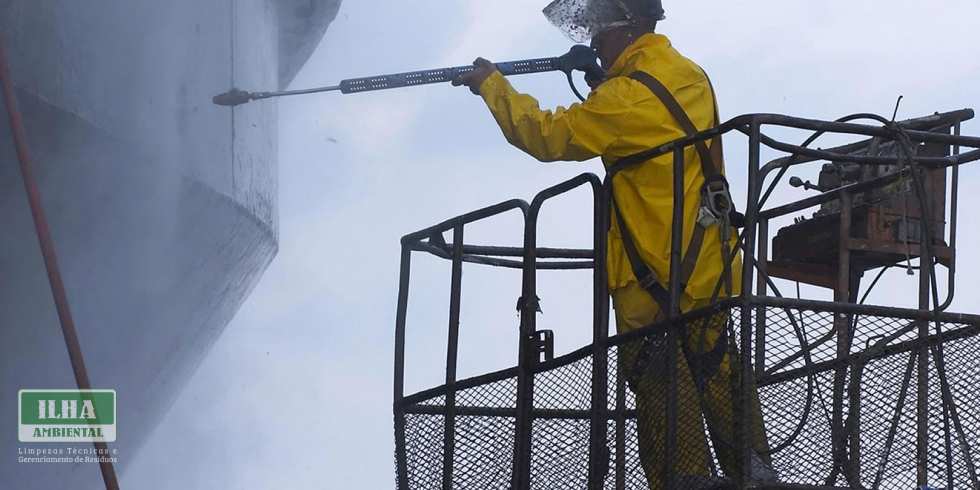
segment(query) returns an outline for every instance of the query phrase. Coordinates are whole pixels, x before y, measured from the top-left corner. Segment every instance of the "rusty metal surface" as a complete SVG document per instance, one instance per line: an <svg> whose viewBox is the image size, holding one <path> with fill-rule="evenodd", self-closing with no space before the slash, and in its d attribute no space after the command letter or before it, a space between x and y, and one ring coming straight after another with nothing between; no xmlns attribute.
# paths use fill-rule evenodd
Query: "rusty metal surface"
<svg viewBox="0 0 980 490"><path fill-rule="evenodd" d="M904 173L904 163L889 165L862 165L838 162L824 165L817 184L824 189L834 189L875 181L889 183L860 192L847 192L852 198L847 220L842 220L842 200L824 201L810 219L798 218L797 222L778 231L772 242L772 258L768 265L771 276L834 289L833 277L840 262L840 250L850 250L849 266L858 272L894 265L920 257L923 252L922 212L909 176ZM932 223L932 237L943 237L946 230L946 168L925 170L923 178L933 210ZM871 138L865 146L854 151L855 155L890 156L901 161L899 145L894 142L881 143L881 138ZM950 155L948 144L928 143L916 147L916 157L946 157ZM939 238L933 241L935 257L948 266L954 259L954 251ZM947 125L932 130L949 133L951 126Z"/></svg>

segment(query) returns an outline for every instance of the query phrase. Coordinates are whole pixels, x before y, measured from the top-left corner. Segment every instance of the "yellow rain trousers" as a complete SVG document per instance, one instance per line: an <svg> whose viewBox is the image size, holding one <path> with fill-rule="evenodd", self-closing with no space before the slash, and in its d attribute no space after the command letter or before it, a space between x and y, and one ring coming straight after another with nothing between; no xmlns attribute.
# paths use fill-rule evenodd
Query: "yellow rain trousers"
<svg viewBox="0 0 980 490"><path fill-rule="evenodd" d="M702 413L707 423L717 458L726 475L732 476L738 473L738 462L733 451L734 437L734 408L732 367L739 362L720 340L729 313L723 311L704 322L699 320L689 323L677 354L677 417L675 422L677 437L674 471L676 475L710 475L711 465ZM637 352L646 346L640 342L630 342L619 348L620 371L627 377L636 395L638 439L641 461L651 489L661 488L665 457L664 438L666 419L666 365L663 346L643 369L636 373ZM626 286L612 291L616 312L617 327L620 332L641 328L655 322L660 307L645 290L632 281ZM766 465L771 465L758 398L753 386L752 401L753 411L754 448ZM709 305L709 299L695 300L684 294L681 301L682 311L691 311ZM716 346L720 358L712 362L712 351ZM681 490L697 481L679 482ZM700 376L704 386L696 387L695 378Z"/></svg>
<svg viewBox="0 0 980 490"><path fill-rule="evenodd" d="M714 102L710 85L700 68L677 52L664 35L649 33L635 40L607 71L607 80L590 93L586 101L553 111L541 110L533 97L519 93L496 71L480 85L480 93L509 143L541 161L583 161L599 156L606 167L623 157L681 138L686 134L659 99L645 85L627 77L635 71L643 71L657 78L674 96L699 130L714 126ZM723 471L730 476L736 473L726 449L731 440L733 411L730 383L732 362L726 348L724 359L704 368L705 392L699 397L685 355L678 355L679 428L676 474L709 475L710 459L701 414L703 405ZM640 254L662 284L668 288L672 210L672 154L667 154L618 173L613 182L613 196ZM616 219L610 216L607 266L619 333L650 325L658 313L658 304L637 284L624 249ZM630 384L637 394L640 454L651 488L659 488L663 469L664 384L655 374L647 370ZM682 308L683 312L708 304L723 268L718 226L708 227L694 270L683 293ZM693 146L686 149L683 243L688 244L697 221L703 176L697 153ZM713 351L724 329L724 319L712 323L704 337L700 352ZM620 371L628 376L633 372L638 345L624 347L619 357ZM755 410L755 449L764 453L766 442L760 414ZM696 349L700 339L701 323L688 327L688 349ZM734 294L740 294L741 259L737 256L733 265ZM729 246L734 250L735 232Z"/></svg>

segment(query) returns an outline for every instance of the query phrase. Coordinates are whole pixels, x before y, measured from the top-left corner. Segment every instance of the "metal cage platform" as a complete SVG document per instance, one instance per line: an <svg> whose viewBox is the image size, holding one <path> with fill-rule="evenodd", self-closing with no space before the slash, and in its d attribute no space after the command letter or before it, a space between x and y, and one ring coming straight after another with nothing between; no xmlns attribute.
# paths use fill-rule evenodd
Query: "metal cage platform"
<svg viewBox="0 0 980 490"><path fill-rule="evenodd" d="M958 165L980 159L980 138L959 136L960 122L974 116L970 109L897 123L862 114L831 123L768 114L739 116L715 128L644 152L645 158L674 154L674 176L682 175L684 147L734 130L748 136L748 194L745 225L738 238L743 262L742 295L627 333L609 337L609 306L605 262L611 179L584 174L539 193L530 203L516 199L463 215L403 237L395 344L394 403L397 489L576 489L835 488L910 489L916 486L980 489L973 446L980 437L980 397L973 388L980 379L980 316L945 312L953 296ZM903 236L905 257L920 257L919 309L855 304L857 264L876 251L894 256L899 248L853 238L851 212L876 189L920 178L922 171L952 168L949 239L926 232L911 246L908 232ZM456 379L462 264L466 262L521 270L519 355L514 367L464 380ZM814 282L835 289L835 302L781 298L768 272L768 222L774 217L838 201L837 271L821 270ZM413 394L404 394L406 325L411 253L426 252L453 262L445 384ZM536 329L536 271L547 269L591 269L593 273L593 342L558 358L551 355L550 332ZM594 198L593 249L538 248L536 238L539 211L550 199L581 186L590 186ZM818 195L781 206L762 208L789 167L818 160L873 167L892 166L894 171L864 181L841 184ZM731 398L727 415L709 407L714 381L688 386L677 368L687 360L695 379L700 375L687 350L685 334L712 324L722 336ZM525 219L523 247L466 245L462 237L466 225L513 210ZM640 403L618 357L648 354L664 382L656 386L663 400ZM826 133L865 135L870 139L830 150L807 149L815 136ZM761 133L764 126L780 126L816 132L804 145L785 144ZM911 148L944 147L953 151L881 155L872 149L892 140ZM940 305L934 272L937 264L949 268L949 297ZM689 458L706 457L702 479L676 472ZM752 462L761 457L776 472L777 478L758 479ZM648 430L638 413L655 406L660 432ZM641 446L663 458L645 472L640 456ZM788 155L760 166L760 145ZM812 271L774 263L774 278ZM693 451L682 441L695 435L705 442L707 451ZM671 233L677 245L683 225L675 215ZM873 118L883 126L853 124L857 118ZM671 254L671 275L680 265L680 251ZM753 441L759 430L764 432L764 447ZM674 192L675 208L683 204L683 194ZM646 474L657 474L658 482L648 482ZM779 171L764 190L768 174ZM454 232L448 244L442 234Z"/></svg>

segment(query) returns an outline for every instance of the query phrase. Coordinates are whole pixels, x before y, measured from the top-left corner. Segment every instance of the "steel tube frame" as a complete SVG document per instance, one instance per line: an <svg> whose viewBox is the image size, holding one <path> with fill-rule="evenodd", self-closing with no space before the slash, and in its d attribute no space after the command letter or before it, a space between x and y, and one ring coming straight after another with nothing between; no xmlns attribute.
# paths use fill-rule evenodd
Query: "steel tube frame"
<svg viewBox="0 0 980 490"><path fill-rule="evenodd" d="M462 257L463 262L514 269L524 269L524 260L503 259L498 256L466 253L465 247ZM537 260L536 269L547 270L561 270L594 269L594 264L592 260L579 260L545 261ZM452 253L444 248L427 242L417 242L412 245L412 251L426 252L437 257L452 260ZM593 253L589 251L589 259Z"/></svg>
<svg viewBox="0 0 980 490"><path fill-rule="evenodd" d="M625 414L626 410L626 394L627 384L624 376L617 374L617 380L615 405L616 409L615 426L615 446L616 450L615 473L615 486L616 490L624 490L626 485L625 477L626 475L626 460L625 456L626 446L626 418Z"/></svg>
<svg viewBox="0 0 980 490"><path fill-rule="evenodd" d="M924 346L920 346L917 353L918 357L916 380L916 442L917 484L921 486L927 485L928 477L928 419L929 411L928 388L928 376L929 354L928 349ZM929 309L930 297L930 267L925 266L926 262L931 262L932 258L928 253L927 247L923 247L923 254L920 258L919 277L919 308L925 311ZM918 339L925 339L929 337L929 322L925 320L920 320L918 328Z"/></svg>
<svg viewBox="0 0 980 490"><path fill-rule="evenodd" d="M538 259L546 258L551 259L592 259L594 256L594 251L589 249L568 249L560 248L538 247L536 253ZM463 253L467 255L497 256L516 257L523 257L524 253L523 247L518 247L485 246L475 245L464 245L463 249Z"/></svg>
<svg viewBox="0 0 980 490"><path fill-rule="evenodd" d="M672 178L672 198L673 202L671 234L671 245L668 282L669 300L667 319L674 319L680 314L681 284L681 265L683 250L685 161L684 156L684 148L674 148L673 153ZM672 325L667 328L665 365L666 381L665 419L669 422L665 424L665 455L662 480L666 490L673 490L676 484L674 471L676 459L677 443L677 425L668 421L676 420L678 412L678 394L677 375L681 325Z"/></svg>
<svg viewBox="0 0 980 490"><path fill-rule="evenodd" d="M593 193L593 251L592 261L594 265L593 280L593 324L592 413L590 433L589 459L590 463L588 479L590 488L594 490L601 490L609 465L609 454L607 442L608 353L607 342L609 330L609 300L606 264L607 248L607 223L610 217L607 211L604 185L596 178L589 180Z"/></svg>
<svg viewBox="0 0 980 490"><path fill-rule="evenodd" d="M833 162L844 162L867 165L888 165L894 162L894 157L882 156L854 155L846 155L828 151L798 147L790 144L782 143L767 136L762 136L762 141L771 148L782 151L791 152ZM953 166L980 158L980 150L975 150L970 152L954 156L940 157L924 157L916 158L916 163L924 167L939 168ZM921 142L936 143L949 143L945 141L934 141L924 140ZM929 133L933 134L943 134L941 133Z"/></svg>
<svg viewBox="0 0 980 490"><path fill-rule="evenodd" d="M406 325L408 294L410 283L410 273L411 251L403 239L401 251L398 298L397 302L394 365L394 382L393 405L395 424L396 468L398 490L409 490L405 433L405 412L403 407L404 391Z"/></svg>
<svg viewBox="0 0 980 490"><path fill-rule="evenodd" d="M829 202L841 199L844 194L854 194L882 187L908 177L908 173L903 171L890 174L874 179L844 186L780 206L767 209L761 212L760 216L766 219L770 219L801 211L805 209Z"/></svg>
<svg viewBox="0 0 980 490"><path fill-rule="evenodd" d="M952 167L952 176L950 202L950 235L949 248L955 249L956 245L958 218L958 196L959 174L959 165ZM938 311L944 311L950 306L955 292L955 253L947 268L948 272L947 279L947 296L943 303L938 307ZM953 136L960 136L961 126L960 120L953 125ZM960 154L960 150L959 145L953 144L951 154L955 156Z"/></svg>
<svg viewBox="0 0 980 490"><path fill-rule="evenodd" d="M907 129L931 131L950 126L957 126L963 121L971 119L974 115L972 110L967 109L928 116L897 122L898 126ZM773 169L784 169L788 167L812 162L821 158L800 158L799 154L794 153L789 156L776 159L766 164L763 168L763 174L768 175ZM842 154L849 154L869 147L877 137L873 137L868 139L828 149L826 151ZM868 118L877 120L879 116L864 114L855 114L843 119L855 119ZM836 122L848 122L840 119ZM954 151L954 155L959 153Z"/></svg>
<svg viewBox="0 0 980 490"><path fill-rule="evenodd" d="M447 347L446 392L444 431L443 490L452 490L453 463L455 454L455 428L456 392L455 388L457 365L460 311L464 224L458 223L454 226L453 237L453 249L448 343Z"/></svg>
<svg viewBox="0 0 980 490"><path fill-rule="evenodd" d="M737 297L727 300L723 300L706 308L683 314L674 319L654 324L609 338L607 342L607 347L616 347L652 335L662 335L669 325L680 325L715 314L720 311L733 309L745 305L752 307L763 306L780 310L791 308L808 311L885 316L913 321L934 318L933 313L916 310L867 305L850 305L830 302L771 297L757 297L750 299ZM913 339L895 343L877 344L859 353L851 354L846 359L833 359L815 363L809 367L796 368L774 373L769 373L756 381L760 387L786 382L813 374L835 370L838 366L861 363L866 364L873 360L902 353L912 352L922 345L930 347L942 341L958 340L980 334L980 316L944 313L940 316L943 322L965 324L966 326L932 335L926 339ZM486 385L517 376L516 366L499 371L457 381L455 389L460 390ZM447 388L443 385L404 397L398 408L405 409L421 406L420 403L445 395ZM593 347L589 345L540 365L542 372L569 365L590 355Z"/></svg>
<svg viewBox="0 0 980 490"><path fill-rule="evenodd" d="M917 356L918 349L929 347L950 341L974 336L980 334L980 325L975 324L941 334L934 334L924 338L905 341L881 346L858 353L851 354L844 358L817 362L808 367L797 368L767 375L758 381L759 387L777 384L815 374L854 365L865 364L873 360L905 352L915 351Z"/></svg>
<svg viewBox="0 0 980 490"><path fill-rule="evenodd" d="M845 364L835 370L832 400L832 416L831 437L834 466L825 484L831 486L838 473L843 471L847 458L846 435L844 431L844 406L845 386L848 370ZM852 274L850 264L850 251L847 244L851 234L852 194L843 190L840 195L841 209L837 283L834 293L834 302L847 303L851 295ZM846 359L850 353L852 316L843 313L834 314L834 328L837 333L836 351L838 360Z"/></svg>
<svg viewBox="0 0 980 490"><path fill-rule="evenodd" d="M737 404L736 411L736 445L741 472L737 475L741 489L747 487L751 477L751 453L754 449L754 432L751 402L752 384L752 309L746 304L741 307L739 373L740 391L734 398ZM760 168L761 134L760 124L754 120L749 127L747 200L746 207L746 223L743 231L744 243L743 249L749 260L753 256L759 213L759 194L761 190ZM752 267L743 265L741 291L743 298L752 299ZM752 264L748 259L744 263Z"/></svg>
<svg viewBox="0 0 980 490"><path fill-rule="evenodd" d="M857 124L822 121L772 114L748 114L731 119L715 127L635 154L630 159L639 163L671 152L678 147L685 148L699 141L706 141L734 130L749 135L752 126L773 125L805 130L879 137L890 139L894 136L894 131L882 127ZM980 148L980 138L960 136L924 131L906 130L906 135L914 142L931 142L965 146L971 148ZM801 146L782 143L767 137L760 140L767 145L772 142L778 143L780 147L775 149L796 155L812 156L817 159L839 158L841 154L828 151L812 150ZM942 158L938 160L924 159L917 159L917 162L946 166L970 162L980 159L980 152L972 152L954 157ZM898 164L898 158L888 158L881 161L874 159L865 163L884 164ZM960 121L971 119L975 113L970 109L966 109L957 112L963 116ZM774 168L766 168L762 177Z"/></svg>
<svg viewBox="0 0 980 490"><path fill-rule="evenodd" d="M766 296L768 292L766 265L768 258L768 252L769 220L760 213L758 220L758 243L756 267L758 271L756 296ZM765 373L766 359L766 347L765 343L767 323L767 318L763 309L757 309L756 316L755 364L755 377L760 377Z"/></svg>
<svg viewBox="0 0 980 490"><path fill-rule="evenodd" d="M840 292L834 303L769 297L764 265L755 259L768 257L769 219L838 199L843 200L843 214L848 214L851 195L885 185L905 176L901 173L843 187L789 204L763 210L759 197L768 172L817 158L870 164L899 163L899 158L843 155L832 150L814 150L780 142L761 134L762 125L774 125L814 131L853 134L890 139L895 136L895 129L850 123L827 122L768 114L755 114L734 118L719 126L642 152L635 159L649 159L672 152L674 203L668 288L672 315L658 324L609 338L607 281L605 267L606 237L614 172L608 173L603 181L588 173L540 192L529 205L517 199L454 218L404 237L396 330L395 382L396 450L400 488L408 488L404 434L406 413L446 415L447 466L451 466L451 420L456 414L515 418L515 434L512 488L529 489L533 419L589 419L590 425L588 488L602 488L608 466L607 423L615 426L615 488L625 488L625 421L637 414L625 407L625 382L618 375L614 410L607 409L608 350L657 331L665 331L672 346L683 323L726 308L739 308L741 317L739 364L736 370L741 388L736 401L736 441L741 471L736 484L743 488L760 485L751 481L751 453L754 449L750 395L754 377L760 387L826 371L864 365L873 359L905 352L916 358L941 342L980 334L980 316L844 303L840 296L852 287L850 275L839 277ZM458 271L463 262L522 269L521 333L518 365L512 368L461 381L455 381L454 356L448 351L446 385L404 397L404 327L411 251L423 251L453 261L454 277L453 296L457 294ZM679 280L683 227L683 157L686 147L733 130L747 134L749 151L746 225L738 240L745 258L741 282L741 297L723 300L697 312L677 314L681 294ZM932 335L919 333L918 339L895 343L883 342L860 353L849 352L849 328L838 329L838 355L835 359L777 372L765 370L765 326L766 308L789 308L833 312L844 319L859 314L898 317L928 326L930 321L963 323L969 326ZM558 359L541 363L531 345L536 329L536 271L548 269L579 269L594 268L593 343ZM537 218L544 202L588 182L592 186L594 199L594 239L593 250L536 248ZM535 374L575 362L593 356L591 410L551 410L533 408ZM959 135L959 121L974 117L972 109L902 122L904 134L915 142L933 142L957 146L950 157L917 159L915 163L930 166L954 166L952 207L955 221L958 165L980 159L980 151L959 153L959 147L980 148L980 139ZM523 248L468 245L461 241L463 224L518 207L525 213ZM456 407L452 396L457 390L517 377L517 404L514 408ZM672 462L676 455L676 427L668 424L664 488L672 489ZM795 155L760 166L762 145ZM458 334L458 298L451 299L450 352ZM667 416L676 415L676 375L667 384ZM446 244L425 239L455 229L452 252ZM417 405L424 400L447 395L447 407ZM668 351L667 369L676 370L676 349ZM845 430L840 412L834 422L839 435ZM934 132L940 126L956 128L953 134ZM451 469L444 470L444 487L451 484ZM758 291L752 295L753 278L759 273ZM857 147L867 143L861 141L838 149ZM951 228L951 243L956 231Z"/></svg>
<svg viewBox="0 0 980 490"><path fill-rule="evenodd" d="M537 303L536 288L537 253L536 242L537 222L541 208L546 201L586 184L590 184L593 192L594 207L597 211L605 208L602 202L603 188L601 181L594 174L583 174L538 193L532 201L527 214L524 241L525 246L521 310L521 330L518 367L517 411L513 473L513 488L518 490L530 488L530 471L533 412L533 390L534 376L538 371L537 352L530 349L535 336ZM591 430L589 461L599 461L599 438L602 437L601 446L605 446L605 417L594 417ZM594 249L605 249L605 215L597 212L593 218L594 238L600 245ZM599 353L602 360L594 359L593 368L593 381L599 376L606 380L606 361L607 351L604 347ZM594 278L594 296L605 295L605 286L598 279L605 279L604 269L599 265L601 278ZM594 335L593 344L604 344L608 328L600 333L600 325L594 325L593 330ZM603 388L601 405L596 403L599 393L593 385L593 410L605 411L605 388ZM590 471L589 487L598 488L599 474ZM594 305L594 323L605 317L607 313L598 311L598 305ZM596 264L604 261L594 260ZM601 430L596 426L601 423Z"/></svg>
<svg viewBox="0 0 980 490"><path fill-rule="evenodd" d="M393 409L395 417L396 467L399 490L409 489L405 432L406 399L404 392L406 324L410 278L411 252L418 247L421 241L437 234L441 234L450 229L454 229L454 263L453 268L454 278L452 286L450 310L455 312L455 323L451 313L449 338L447 349L447 384L441 388L449 401L450 397L449 392L456 390L455 373L455 347L458 340L458 326L460 295L457 290L461 280L462 247L463 243L462 231L465 224L495 216L514 209L519 209L526 221L528 205L525 201L514 199L458 216L431 227L404 236L401 241L402 245L396 319L394 365L394 378ZM444 460L443 485L446 486L446 475L448 471L451 485L452 450ZM447 427L453 414L454 398L451 403L447 403L442 413L447 417ZM447 430L443 445L451 450L451 434ZM453 365L450 372L450 360Z"/></svg>

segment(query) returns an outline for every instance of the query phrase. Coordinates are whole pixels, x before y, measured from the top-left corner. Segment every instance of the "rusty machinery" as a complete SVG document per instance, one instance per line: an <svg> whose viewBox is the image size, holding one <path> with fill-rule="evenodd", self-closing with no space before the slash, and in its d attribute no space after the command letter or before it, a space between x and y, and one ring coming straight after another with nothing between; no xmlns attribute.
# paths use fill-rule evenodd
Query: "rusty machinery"
<svg viewBox="0 0 980 490"><path fill-rule="evenodd" d="M886 137L878 136L826 151L839 156L822 165L815 184L794 176L788 182L793 187L819 191L818 195L759 213L759 279L756 293L763 296L776 287L766 275L834 290L834 303L862 303L886 270L901 265L913 276L912 259L919 259L918 309L939 312L950 306L953 296L959 165L952 165L951 186L947 186L946 166L925 167L914 164L918 159L945 158L959 153L958 147L947 142L912 142L903 135L907 129L959 136L961 122L974 116L971 110L961 110L895 123L884 123L894 131ZM834 469L830 481L840 473L852 488L861 488L860 388L863 364L835 368L832 389L832 432ZM837 358L846 358L854 349L857 314L838 314L809 348L836 344ZM811 217L796 217L793 224L781 228L772 239L772 259L766 259L769 219L818 205ZM917 423L917 478L920 483L928 481L928 423ZM919 394L917 413L927 413L928 364L919 360L917 382ZM781 169L780 177L790 166L820 160L793 155L771 162L762 171ZM940 304L935 268L938 263L948 269L947 298ZM859 286L865 271L881 269L859 302ZM756 345L756 373L764 377L766 346ZM947 191L951 191L950 240L945 241ZM766 317L759 317L757 327L765 336ZM918 326L921 338L929 334L928 323ZM883 164L868 164L877 157ZM942 346L933 355L942 357ZM970 473L976 483L975 470Z"/></svg>
<svg viewBox="0 0 980 490"><path fill-rule="evenodd" d="M880 165L865 165L844 161L823 164L815 184L793 176L789 182L791 186L824 192L842 188L841 199L823 202L811 218L799 217L794 224L781 228L772 240L772 257L765 266L769 275L835 290L836 301L855 302L860 278L868 270L904 264L911 270L911 259L923 257L926 236L931 238L931 250L934 261L950 269L949 283L952 288L952 269L955 256L955 193L952 201L954 221L950 223L950 243L944 241L946 226L947 168L935 168L922 171L925 206L917 194L912 175L905 162ZM885 141L879 136L861 142L829 150L837 153L902 159L904 150L898 141ZM960 122L968 115L963 110L906 121L903 127L946 133L957 130ZM932 142L911 146L912 157L945 157L951 154L951 145ZM952 192L956 192L958 167L953 167ZM952 293L951 289L944 306L948 306ZM932 224L930 230L924 230L924 223ZM927 218L923 206L932 212ZM843 203L850 203L845 210Z"/></svg>

